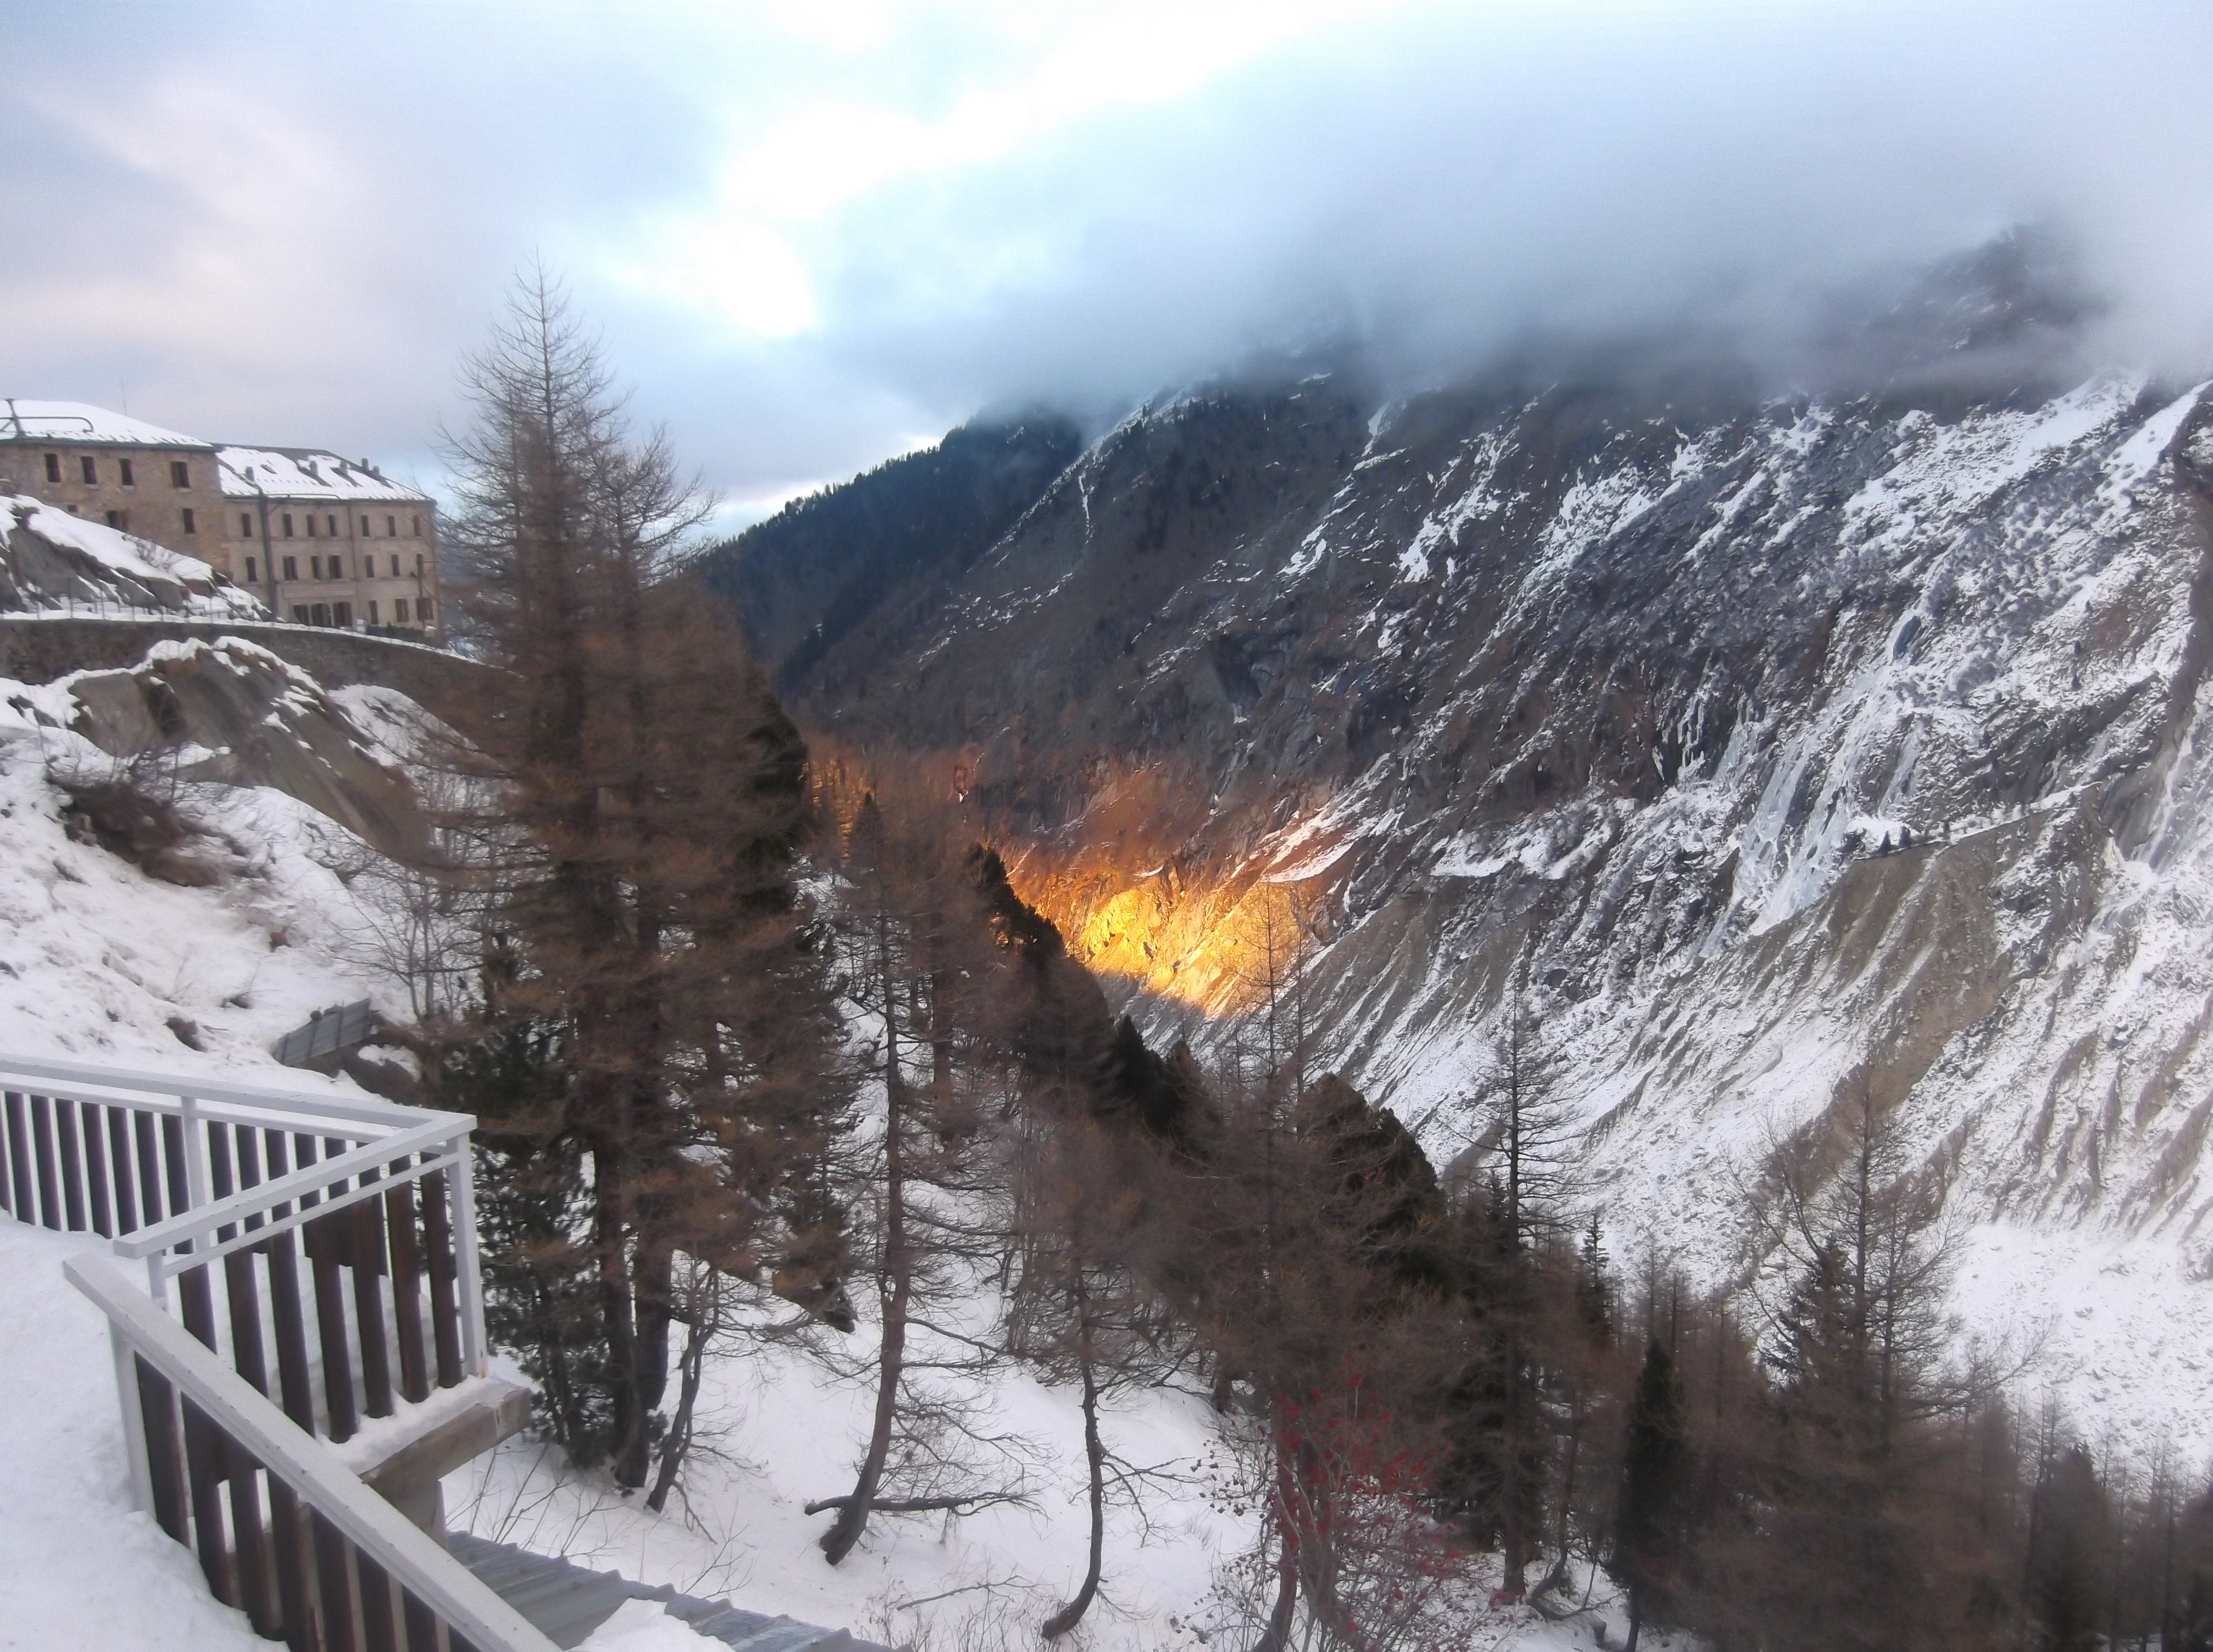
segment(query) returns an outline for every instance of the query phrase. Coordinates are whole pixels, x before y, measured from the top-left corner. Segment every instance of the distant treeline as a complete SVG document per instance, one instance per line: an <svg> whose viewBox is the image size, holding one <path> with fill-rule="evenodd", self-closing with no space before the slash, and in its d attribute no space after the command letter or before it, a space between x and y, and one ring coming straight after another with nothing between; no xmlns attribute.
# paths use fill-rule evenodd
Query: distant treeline
<svg viewBox="0 0 2213 1652"><path fill-rule="evenodd" d="M1082 450L1082 435L1070 421L1056 414L1032 413L1017 419L981 421L955 429L934 448L887 461L848 484L792 502L773 516L710 550L696 564L699 578L742 616L750 640L780 692L793 692L826 655L885 602L930 574L956 575L1012 527Z"/></svg>

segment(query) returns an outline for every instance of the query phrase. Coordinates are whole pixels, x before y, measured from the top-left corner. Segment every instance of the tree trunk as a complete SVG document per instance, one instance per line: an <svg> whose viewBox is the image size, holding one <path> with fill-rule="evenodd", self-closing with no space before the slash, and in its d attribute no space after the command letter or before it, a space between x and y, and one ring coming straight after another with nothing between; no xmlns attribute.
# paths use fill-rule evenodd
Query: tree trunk
<svg viewBox="0 0 2213 1652"><path fill-rule="evenodd" d="M1076 1597L1044 1625L1041 1631L1046 1640L1057 1639L1073 1629L1082 1618L1095 1594L1100 1576L1103 1551L1103 1479L1104 1450L1098 1427L1098 1389L1094 1364L1087 1356L1081 1362L1085 1444L1089 1477L1088 1494L1090 1522L1088 1570Z"/></svg>
<svg viewBox="0 0 2213 1652"><path fill-rule="evenodd" d="M886 938L882 969L887 1061L886 1199L885 1270L889 1277L890 1290L881 1294L882 1307L878 1393L871 1437L851 1495L820 1543L828 1563L836 1566L851 1551L865 1528L887 1458L896 1417L911 1289L911 1267L904 1210L905 1101L897 1040L896 1002Z"/></svg>
<svg viewBox="0 0 2213 1652"><path fill-rule="evenodd" d="M1277 1441L1276 1451L1277 1521L1281 1545L1277 1599L1263 1635L1254 1646L1253 1652L1287 1652L1295 1621L1301 1563L1298 1528L1294 1509L1295 1472L1281 1426L1277 1425Z"/></svg>
<svg viewBox="0 0 2213 1652"><path fill-rule="evenodd" d="M645 1420L639 1404L634 1306L629 1266L626 1181L617 1146L603 1136L594 1143L594 1239L597 1257L600 1317L607 1349L611 1397L610 1442L617 1484L631 1487L643 1484Z"/></svg>
<svg viewBox="0 0 2213 1652"><path fill-rule="evenodd" d="M635 1425L619 1436L624 1446L613 1474L619 1484L635 1486L644 1484L650 1458L649 1419L665 1396L668 1375L668 1342L672 1320L671 1282L672 1258L664 1245L648 1251L642 1244L631 1267L631 1372L629 1385Z"/></svg>
<svg viewBox="0 0 2213 1652"><path fill-rule="evenodd" d="M1582 1394L1578 1384L1571 1400L1561 1487L1558 1539L1558 1567L1564 1574L1570 1553L1570 1518L1584 1419Z"/></svg>
<svg viewBox="0 0 2213 1652"><path fill-rule="evenodd" d="M690 1445L697 1397L701 1383L705 1349L716 1326L716 1317L709 1304L695 1302L687 1327L685 1347L680 1361L681 1378L678 1406L663 1443L655 1482L645 1505L655 1514L661 1512ZM707 1288L711 1291L719 1288L710 1280Z"/></svg>
<svg viewBox="0 0 2213 1652"><path fill-rule="evenodd" d="M1504 1420L1500 1514L1503 1572L1502 1592L1507 1599L1519 1601L1526 1594L1526 1570L1528 1557L1523 1506L1527 1493L1523 1482L1522 1388L1517 1338L1509 1328L1505 1349L1506 1414Z"/></svg>

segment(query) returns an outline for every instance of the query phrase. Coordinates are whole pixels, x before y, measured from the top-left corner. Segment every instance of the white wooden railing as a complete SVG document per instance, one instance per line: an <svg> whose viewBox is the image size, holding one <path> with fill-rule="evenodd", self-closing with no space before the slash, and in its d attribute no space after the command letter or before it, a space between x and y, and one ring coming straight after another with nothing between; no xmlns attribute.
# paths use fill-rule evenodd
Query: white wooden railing
<svg viewBox="0 0 2213 1652"><path fill-rule="evenodd" d="M27 1222L107 1236L116 1256L143 1265L149 1292L259 1390L275 1395L300 1427L342 1442L370 1418L483 1372L485 1336L466 1116L302 1089L199 1080L49 1060L0 1056L0 1209ZM304 1241L308 1267L302 1271L295 1229ZM277 1370L272 1387L267 1355L273 1344Z"/></svg>
<svg viewBox="0 0 2213 1652"><path fill-rule="evenodd" d="M245 1610L259 1633L319 1652L546 1652L552 1644L348 1469L330 1448L373 1417L484 1373L483 1304L474 1222L468 1116L315 1093L0 1055L0 1212L28 1223L107 1236L116 1257L143 1266L143 1289L102 1258L75 1257L64 1265L72 1283L108 1315L134 1490L166 1532L195 1550L216 1597ZM302 1280L296 1232L310 1265Z"/></svg>
<svg viewBox="0 0 2213 1652"><path fill-rule="evenodd" d="M553 1643L351 1472L326 1443L306 1433L156 1306L113 1264L90 1254L64 1261L68 1279L107 1315L126 1411L153 1421L135 1432L180 1436L188 1481L207 1480L156 1501L164 1527L183 1542L187 1516L206 1567L211 1546L220 1546L218 1596L247 1611L257 1631L299 1648L401 1652L552 1652ZM174 1436L156 1440L155 1460L174 1460ZM205 1506L162 1509L158 1503L181 1500Z"/></svg>

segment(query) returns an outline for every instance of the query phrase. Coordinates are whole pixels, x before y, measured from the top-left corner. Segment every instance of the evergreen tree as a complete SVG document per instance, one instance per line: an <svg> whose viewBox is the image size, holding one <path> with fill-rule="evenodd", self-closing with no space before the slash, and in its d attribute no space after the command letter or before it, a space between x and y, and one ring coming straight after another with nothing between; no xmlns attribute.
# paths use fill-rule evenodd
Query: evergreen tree
<svg viewBox="0 0 2213 1652"><path fill-rule="evenodd" d="M1688 1459L1684 1396L1671 1354L1657 1335L1649 1338L1630 1407L1617 1525L1615 1564L1628 1594L1630 1623L1626 1652L1636 1652L1642 1624L1658 1609L1659 1616L1669 1616L1670 1592L1685 1545L1686 1494Z"/></svg>
<svg viewBox="0 0 2213 1652"><path fill-rule="evenodd" d="M808 816L804 745L739 648L735 632L670 580L705 504L678 474L663 437L629 432L602 362L542 272L519 283L503 324L466 370L475 422L453 445L461 507L454 526L460 630L501 675L503 691L448 711L468 744L454 755L473 781L454 824L476 845L470 869L491 881L497 955L475 1032L446 1065L447 1094L483 1118L489 1217L503 1251L488 1260L503 1326L546 1389L543 1423L580 1462L607 1456L620 1484L644 1484L667 1371L677 1255L748 1277L773 1264L799 1233L798 1198L838 1115L837 1029L808 913L796 890L796 855Z"/></svg>
<svg viewBox="0 0 2213 1652"><path fill-rule="evenodd" d="M2105 1641L2099 1630L2106 1614L2106 1580L2100 1560L2109 1549L2116 1521L2111 1501L2092 1457L2077 1444L2058 1453L2036 1490L2037 1529L2029 1559L2031 1608L2035 1619L2039 1652L2094 1652Z"/></svg>

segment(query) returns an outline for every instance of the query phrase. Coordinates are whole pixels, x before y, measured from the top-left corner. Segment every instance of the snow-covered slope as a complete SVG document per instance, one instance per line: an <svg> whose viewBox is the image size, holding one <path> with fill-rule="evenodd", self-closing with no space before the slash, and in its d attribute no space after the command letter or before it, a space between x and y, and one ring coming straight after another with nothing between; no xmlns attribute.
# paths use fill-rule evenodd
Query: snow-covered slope
<svg viewBox="0 0 2213 1652"><path fill-rule="evenodd" d="M365 840L299 798L360 783L360 768L403 761L419 714L389 690L352 689L329 695L259 649L229 638L216 644L163 645L134 674L83 674L45 686L0 685L0 1049L164 1069L278 1077L267 1046L314 1008L363 995L404 1020L408 996L377 947L377 854ZM568 1475L528 1441L516 1441L447 1482L448 1519L483 1535L685 1590L923 1648L1023 1647L1082 1576L1088 1536L1077 1394L1004 1369L965 1385L987 1432L1009 1437L1003 1485L1019 1476L1029 1500L959 1516L877 1517L859 1549L832 1570L814 1545L827 1521L802 1505L848 1489L869 1427L872 1392L837 1378L788 1337L734 1341L708 1364L695 1458L666 1514L655 1516L598 1475ZM56 1487L52 1497L0 1499L0 1647L178 1645L195 1649L253 1643L232 1615L204 1598L192 1559L129 1510L104 1335L58 1274L68 1246L94 1242L26 1231L0 1222L0 1387L21 1426L0 1425L0 1466ZM1216 1422L1202 1397L1163 1387L1108 1402L1102 1427L1121 1461L1158 1471L1139 1507L1118 1500L1112 1507L1103 1594L1070 1645L1132 1651L1216 1643L1228 1608L1215 1589L1217 1566L1252 1545L1256 1517L1229 1497L1212 1467ZM113 717L87 719L85 698L109 705L123 678L149 686L180 662L222 676L232 710L259 694L270 738L292 741L296 760L265 765L294 790L244 783L195 744L182 767L233 778L182 778L172 764L159 789L193 830L189 858L213 875L180 885L98 843L72 808L73 791L124 773L125 763L78 730L113 731ZM1594 1617L1563 1628L1505 1607L1470 1624L1471 1646L1549 1652L1588 1641ZM641 1606L602 1627L594 1647L689 1645L683 1625ZM86 1568L120 1564L133 1584L85 1612ZM875 1328L865 1320L838 1349L844 1369L866 1364ZM979 1280L968 1328L989 1330L997 1290ZM283 1070L287 1083L346 1082Z"/></svg>
<svg viewBox="0 0 2213 1652"><path fill-rule="evenodd" d="M2205 1142L2213 1117L2213 828L2204 673L2213 653L2213 413L2206 388L2106 374L2063 389L1756 402L1576 381L1433 393L1373 412L1332 382L1185 397L1111 431L957 583L886 607L802 685L819 722L952 753L1002 826L1018 886L1131 1000L1153 1036L1216 1039L1250 991L1266 914L1295 911L1316 948L1302 1003L1329 1062L1453 1157L1474 1135L1472 1105L1517 980L1549 1062L1549 1093L1581 1126L1585 1194L1631 1254L1648 1248L1716 1284L1744 1278L1756 1247L1742 1198L1777 1145L1870 1095L1922 1161L1949 1175L1960 1308L1972 1334L2045 1350L2023 1382L2052 1387L2088 1421L2213 1447L2213 1190Z"/></svg>
<svg viewBox="0 0 2213 1652"><path fill-rule="evenodd" d="M361 875L379 859L358 835L294 794L334 798L349 787L348 767L316 760L318 742L336 745L361 772L379 778L392 756L313 683L253 645L229 638L220 644L159 644L143 680L160 681L162 661L227 670L263 692L251 731L287 753L265 776L294 788L187 778L193 771L229 772L223 752L189 745L152 768L98 746L78 729L95 722L73 691L89 683L111 704L117 673L97 673L39 686L0 681L0 1046L12 1052L229 1073L276 1066L268 1047L317 1008L368 996L395 1020L407 1017L405 985L381 967L380 880ZM173 807L187 835L155 863L169 875L157 876L106 846L73 806L70 791L119 780L150 787ZM355 689L340 695L381 704L384 691Z"/></svg>
<svg viewBox="0 0 2213 1652"><path fill-rule="evenodd" d="M0 1217L0 1373L7 1402L0 1406L0 1461L9 1481L0 1509L0 1646L10 1652L249 1652L265 1648L241 1614L214 1600L192 1552L174 1542L132 1505L105 1320L61 1276L63 1260L99 1241L24 1228Z"/></svg>

